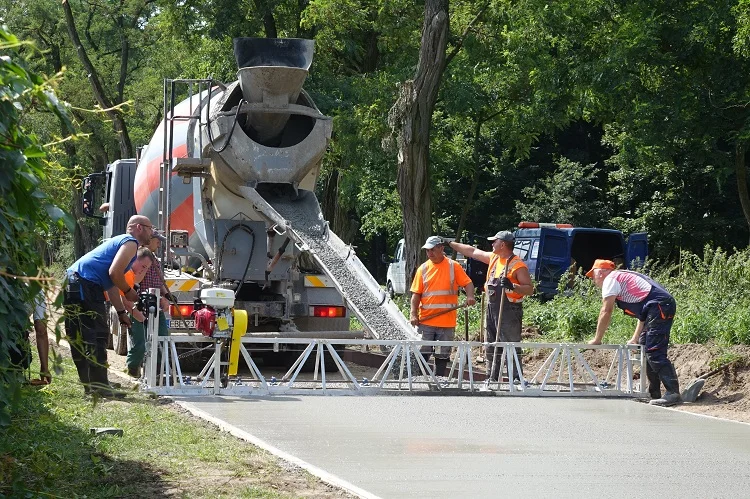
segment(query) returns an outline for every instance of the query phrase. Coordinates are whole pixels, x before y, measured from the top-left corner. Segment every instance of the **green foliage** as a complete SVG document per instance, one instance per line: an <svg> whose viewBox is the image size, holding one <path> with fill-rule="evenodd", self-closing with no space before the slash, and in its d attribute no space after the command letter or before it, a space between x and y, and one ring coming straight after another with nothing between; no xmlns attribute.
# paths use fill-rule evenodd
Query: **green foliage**
<svg viewBox="0 0 750 499"><path fill-rule="evenodd" d="M743 367L747 365L748 361L747 357L725 348L723 348L709 363L709 368L712 370L731 364L736 363L738 367Z"/></svg>
<svg viewBox="0 0 750 499"><path fill-rule="evenodd" d="M524 324L538 327L542 333L544 341L557 341L583 343L594 337L601 304L601 293L589 279L579 278L573 288L557 295L552 300L544 302L533 299L527 300L524 307ZM604 339L604 343L624 343L631 337L636 323L622 314L617 312L613 314L611 325Z"/></svg>
<svg viewBox="0 0 750 499"><path fill-rule="evenodd" d="M671 332L671 341L675 343L704 343L712 341L720 345L750 344L750 250L738 251L731 255L722 250L705 247L702 258L695 254L683 251L678 265L655 265L645 270L675 297L677 304L677 312ZM579 275L573 288L560 293L551 301L544 303L532 300L525 304L524 323L539 327L547 340L580 342L592 338L596 329L596 322L601 304L601 294L591 280L583 278ZM612 317L612 323L603 340L607 343L624 343L631 337L635 329L636 321L615 310Z"/></svg>
<svg viewBox="0 0 750 499"><path fill-rule="evenodd" d="M3 27L0 30L0 49L4 55L0 59L0 229L5 234L0 240L0 315L3 319L0 323L0 426L8 423L8 407L18 395L19 373L9 368L10 351L23 343L22 336L30 327L29 316L33 298L40 290L40 281L27 282L22 276L40 276L43 262L38 250L38 240L49 227L51 222L60 221L72 222L66 214L48 199L40 187L47 179L44 146L34 134L21 125L22 117L33 108L45 109L67 126L71 126L63 104L58 101L47 81L28 69L15 50L23 44Z"/></svg>
<svg viewBox="0 0 750 499"><path fill-rule="evenodd" d="M518 209L521 219L554 223L569 223L575 226L584 227L596 226L599 221L606 216L608 205L604 202L602 190L597 180L598 170L595 164L584 165L566 158L558 158L556 171L549 177L541 181L539 186L523 188L523 194L528 201L519 203Z"/></svg>
<svg viewBox="0 0 750 499"><path fill-rule="evenodd" d="M26 387L22 389L18 407L13 413L10 428L0 428L0 497L79 497L100 498L133 497L165 497L177 491L184 497L283 497L278 491L282 482L288 484L289 470L284 470L265 452L167 406L161 401L133 392L128 396L128 402L94 402L84 395L71 359L64 359L64 375L56 376L53 383L41 389ZM205 484L205 473L218 465L226 476L220 483ZM123 430L123 436L91 435L90 428L116 427Z"/></svg>
<svg viewBox="0 0 750 499"><path fill-rule="evenodd" d="M729 255L725 250L706 247L702 258L694 254L682 251L678 264L657 274L677 300L678 308L673 335L677 342L703 342L711 338L721 344L750 343L750 249Z"/></svg>

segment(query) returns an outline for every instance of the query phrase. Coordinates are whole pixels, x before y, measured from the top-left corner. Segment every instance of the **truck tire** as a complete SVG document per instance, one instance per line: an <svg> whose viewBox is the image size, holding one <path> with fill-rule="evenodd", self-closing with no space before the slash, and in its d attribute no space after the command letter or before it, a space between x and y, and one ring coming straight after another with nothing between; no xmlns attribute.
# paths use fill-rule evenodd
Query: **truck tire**
<svg viewBox="0 0 750 499"><path fill-rule="evenodd" d="M128 333L126 328L122 327L119 323L118 317L113 308L110 308L110 329L111 333L110 335L115 353L123 356L127 354L127 345Z"/></svg>
<svg viewBox="0 0 750 499"><path fill-rule="evenodd" d="M386 287L386 291L389 297L392 301L395 297L395 291L393 285L391 281L387 281Z"/></svg>

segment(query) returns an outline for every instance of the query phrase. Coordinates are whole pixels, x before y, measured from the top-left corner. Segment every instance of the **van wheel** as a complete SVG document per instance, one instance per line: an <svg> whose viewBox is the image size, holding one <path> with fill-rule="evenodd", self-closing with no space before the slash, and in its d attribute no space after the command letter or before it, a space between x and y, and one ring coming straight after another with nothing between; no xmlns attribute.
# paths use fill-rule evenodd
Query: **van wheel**
<svg viewBox="0 0 750 499"><path fill-rule="evenodd" d="M394 299L395 295L395 293L392 282L390 281L388 281L386 285L386 290L388 294L388 296L392 299Z"/></svg>
<svg viewBox="0 0 750 499"><path fill-rule="evenodd" d="M123 356L127 354L127 329L121 326L113 307L110 312L110 329L111 333L110 335L115 353Z"/></svg>

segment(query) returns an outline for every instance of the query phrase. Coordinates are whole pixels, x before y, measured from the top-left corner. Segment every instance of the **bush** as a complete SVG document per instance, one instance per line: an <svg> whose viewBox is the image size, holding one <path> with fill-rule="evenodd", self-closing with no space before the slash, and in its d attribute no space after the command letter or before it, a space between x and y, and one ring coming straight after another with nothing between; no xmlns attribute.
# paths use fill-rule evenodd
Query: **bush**
<svg viewBox="0 0 750 499"><path fill-rule="evenodd" d="M40 186L45 179L45 149L36 136L26 130L21 123L25 113L31 108L40 107L54 114L72 129L64 109L54 95L47 81L27 69L16 50L24 44L0 26L0 46L4 51L0 64L0 127L3 139L0 144L0 229L3 233L0 243L0 315L4 318L0 323L0 426L9 423L8 407L18 401L19 372L9 367L10 349L23 342L22 336L31 326L29 319L33 297L39 292L43 279L38 279L43 262L37 246L39 235L48 229L51 221L65 219L69 224L73 221L48 200Z"/></svg>
<svg viewBox="0 0 750 499"><path fill-rule="evenodd" d="M651 276L671 293L677 301L677 312L670 339L675 343L702 343L713 341L719 344L750 344L750 248L729 254L720 248L714 250L706 246L703 258L688 252L682 252L678 263L674 265L650 264L642 271ZM601 294L590 279L577 278L574 287L558 294L554 299L546 303L528 299L525 309L525 324L539 327L547 340L579 342L592 338L596 328L596 322L601 304ZM631 337L636 325L635 320L624 315L616 309L609 329L603 340L607 343L624 343Z"/></svg>

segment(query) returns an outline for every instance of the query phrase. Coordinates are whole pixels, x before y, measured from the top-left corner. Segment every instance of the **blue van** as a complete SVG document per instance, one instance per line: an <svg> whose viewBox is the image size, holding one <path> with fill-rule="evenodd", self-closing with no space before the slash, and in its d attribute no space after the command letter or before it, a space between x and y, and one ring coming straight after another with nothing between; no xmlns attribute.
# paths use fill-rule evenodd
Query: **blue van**
<svg viewBox="0 0 750 499"><path fill-rule="evenodd" d="M563 275L573 266L574 272L581 268L585 272L591 268L595 259L609 259L626 268L642 265L648 255L647 237L646 233L632 233L626 239L621 231L610 229L575 227L569 224L552 224L532 222L521 222L514 233L516 238L514 252L527 264L530 273L536 284L536 292L544 297L550 297L557 293L558 284ZM474 280L472 269L484 276L487 265L475 261L469 261L470 274Z"/></svg>

